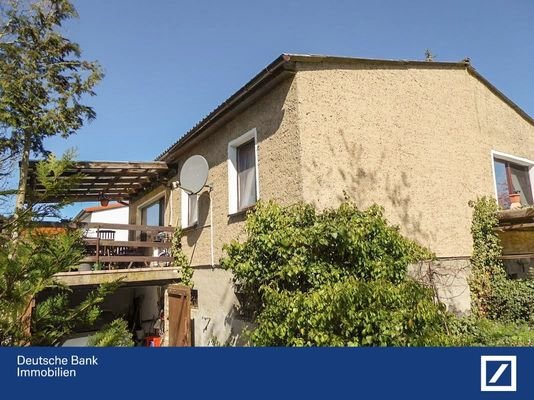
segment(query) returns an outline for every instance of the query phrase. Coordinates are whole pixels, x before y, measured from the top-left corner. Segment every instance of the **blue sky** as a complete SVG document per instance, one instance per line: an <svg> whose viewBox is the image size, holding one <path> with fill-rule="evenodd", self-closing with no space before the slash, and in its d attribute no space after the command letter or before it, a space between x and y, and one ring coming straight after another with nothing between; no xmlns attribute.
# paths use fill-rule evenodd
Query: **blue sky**
<svg viewBox="0 0 534 400"><path fill-rule="evenodd" d="M48 149L60 154L67 148L76 147L80 159L107 160L151 160L176 140L204 116L280 54L284 52L323 54L390 59L423 59L425 49L430 48L440 61L457 61L469 56L475 68L528 113L533 115L534 55L534 2L527 0L501 1L494 0L434 1L294 1L290 0L252 1L151 1L130 0L74 1L81 18L65 25L66 34L81 45L84 58L99 60L107 75L96 90L98 96L87 101L96 109L97 119L68 140L52 139L47 142Z"/></svg>

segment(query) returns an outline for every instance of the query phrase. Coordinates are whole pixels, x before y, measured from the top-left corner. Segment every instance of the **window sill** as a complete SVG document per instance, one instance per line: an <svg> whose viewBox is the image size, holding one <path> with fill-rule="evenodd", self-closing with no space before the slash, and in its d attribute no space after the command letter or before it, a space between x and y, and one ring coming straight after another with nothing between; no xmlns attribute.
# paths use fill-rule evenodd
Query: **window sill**
<svg viewBox="0 0 534 400"><path fill-rule="evenodd" d="M253 205L243 208L233 213L229 214L228 215L229 218L237 217L246 215L248 211L254 210L256 208L256 204L253 204Z"/></svg>

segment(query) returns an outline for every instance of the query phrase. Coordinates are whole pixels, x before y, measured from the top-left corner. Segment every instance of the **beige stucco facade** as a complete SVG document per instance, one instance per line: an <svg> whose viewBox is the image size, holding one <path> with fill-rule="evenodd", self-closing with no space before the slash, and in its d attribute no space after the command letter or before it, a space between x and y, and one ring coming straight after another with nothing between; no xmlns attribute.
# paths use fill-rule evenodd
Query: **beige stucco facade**
<svg viewBox="0 0 534 400"><path fill-rule="evenodd" d="M320 207L336 205L342 199L344 190L363 208L375 203L383 206L390 221L401 226L403 232L433 250L438 257L468 256L471 252L470 222L472 214L467 202L483 195L495 196L491 150L534 160L534 127L465 68L428 68L404 66L393 67L361 64L356 65L344 64L319 68L314 64L300 64L296 80L299 103L299 130L302 146L303 199Z"/></svg>
<svg viewBox="0 0 534 400"><path fill-rule="evenodd" d="M288 204L302 200L323 207L337 206L347 192L362 208L377 202L385 208L387 217L410 237L429 247L440 257L468 256L471 251L470 222L472 214L467 202L483 195L495 195L491 150L534 160L534 126L463 65L454 66L364 63L319 63L297 62L292 72L261 92L251 101L198 134L197 138L168 156L179 168L190 155L199 154L208 160L211 192L206 189L199 196L199 221L197 226L184 231L183 246L195 269L193 280L198 291L199 308L193 311L196 344L203 345L238 337L241 324L236 313L230 273L211 267L210 235L213 228L215 265L222 255L223 244L243 237L245 213L229 216L228 172L228 143L251 130L256 129L259 198ZM172 190L170 182L131 202L131 223L140 222L139 208L160 196L166 197L165 225L181 226L181 189ZM213 227L209 216L210 200L213 211ZM470 297L464 296L464 307Z"/></svg>
<svg viewBox="0 0 534 400"><path fill-rule="evenodd" d="M184 250L195 269L193 278L198 294L198 309L193 310L196 344L205 345L213 342L224 343L231 335L233 340L238 340L243 322L236 318L236 299L232 288L231 274L218 268L211 269L211 224L209 212L212 200L213 218L214 260L217 265L222 253L223 245L243 234L245 214L229 215L228 196L228 143L252 129L257 130L257 145L259 185L260 198L273 199L287 204L301 198L302 184L300 173L300 148L299 137L296 133L296 95L293 80L289 78L282 81L254 103L183 153L178 161L178 167L191 155L199 154L205 157L210 167L208 182L213 188L211 194L207 188L199 194L199 219L197 227L184 230L183 243ZM131 203L131 223L140 222L140 208L162 196L166 197L165 225L181 226L181 189L171 190L170 182L166 187L159 187Z"/></svg>

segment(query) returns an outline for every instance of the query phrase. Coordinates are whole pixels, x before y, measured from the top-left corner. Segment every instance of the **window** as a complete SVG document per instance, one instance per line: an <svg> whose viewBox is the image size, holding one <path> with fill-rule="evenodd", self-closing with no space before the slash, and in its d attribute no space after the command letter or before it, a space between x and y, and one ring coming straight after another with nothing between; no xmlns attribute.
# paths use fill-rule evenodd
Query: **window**
<svg viewBox="0 0 534 400"><path fill-rule="evenodd" d="M193 226L197 224L198 220L198 194L191 194L183 190L181 192L181 222L182 228L188 228Z"/></svg>
<svg viewBox="0 0 534 400"><path fill-rule="evenodd" d="M521 205L533 205L533 199L531 181L530 175L532 166L520 159L519 162L509 156L507 157L494 157L494 171L495 177L496 193L499 205L505 209L510 208L509 194L520 193Z"/></svg>
<svg viewBox="0 0 534 400"><path fill-rule="evenodd" d="M164 226L165 198L161 196L161 198L145 206L140 209L141 213L141 225L158 226ZM152 232L148 232L140 231L140 237L141 241L147 241L152 240Z"/></svg>
<svg viewBox="0 0 534 400"><path fill-rule="evenodd" d="M233 214L254 205L259 197L258 173L257 156L257 140L256 129L253 129L240 137L229 143L228 148L229 197L229 213Z"/></svg>
<svg viewBox="0 0 534 400"><path fill-rule="evenodd" d="M141 225L161 226L165 225L164 224L164 201L165 203L164 196L158 200L142 208L141 209Z"/></svg>
<svg viewBox="0 0 534 400"><path fill-rule="evenodd" d="M244 209L256 203L256 188L255 147L255 143L253 140L242 145L237 148L237 175L238 197L238 209Z"/></svg>

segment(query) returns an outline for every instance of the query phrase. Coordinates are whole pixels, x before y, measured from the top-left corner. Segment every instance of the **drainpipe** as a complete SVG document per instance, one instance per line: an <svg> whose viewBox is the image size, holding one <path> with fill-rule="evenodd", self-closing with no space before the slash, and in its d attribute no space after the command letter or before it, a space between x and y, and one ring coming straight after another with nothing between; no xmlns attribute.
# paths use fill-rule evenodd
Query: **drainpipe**
<svg viewBox="0 0 534 400"><path fill-rule="evenodd" d="M214 259L214 235L213 214L213 197L212 199L213 184L209 184L208 186L209 190L208 190L210 202L210 237L211 263L212 269L213 271L215 266Z"/></svg>

